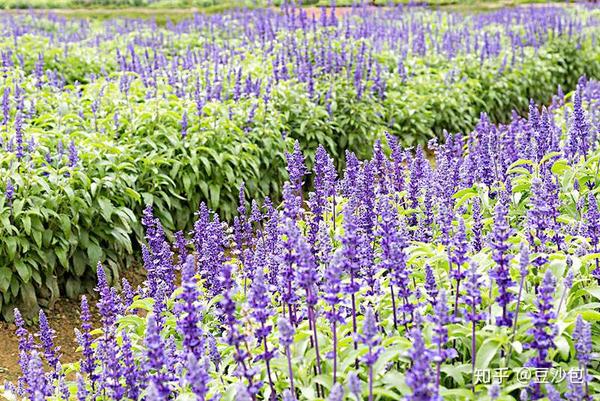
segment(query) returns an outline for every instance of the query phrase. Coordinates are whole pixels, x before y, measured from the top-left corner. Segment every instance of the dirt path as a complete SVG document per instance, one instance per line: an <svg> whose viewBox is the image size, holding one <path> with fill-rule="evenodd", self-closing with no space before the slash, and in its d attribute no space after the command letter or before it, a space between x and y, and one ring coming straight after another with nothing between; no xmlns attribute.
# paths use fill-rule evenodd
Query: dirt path
<svg viewBox="0 0 600 401"><path fill-rule="evenodd" d="M59 346L62 355L61 362L68 363L78 360L81 354L77 350L78 346L75 335L75 329L80 327L80 305L78 301L66 299L59 299L55 304L52 310L45 311L50 325L56 332L55 345ZM20 376L21 370L19 365L18 342L15 334L16 326L12 323L0 322L0 386L7 380L15 383ZM133 267L123 273L135 289L146 277L139 267ZM96 307L97 297L95 293L87 295L92 315L93 327L99 327L99 318ZM37 334L38 324L28 326L31 333Z"/></svg>
<svg viewBox="0 0 600 401"><path fill-rule="evenodd" d="M75 339L75 328L80 327L79 312L79 305L76 301L65 299L59 299L52 310L46 312L50 325L56 332L56 338L55 342L60 348L63 356L62 361L66 363L71 362L78 359L77 346ZM18 348L18 342L15 334L16 326L12 323L0 322L0 384L6 380L15 382L21 374L19 363ZM30 332L37 333L38 328L37 324L29 327ZM94 323L97 323L97 317L94 313Z"/></svg>

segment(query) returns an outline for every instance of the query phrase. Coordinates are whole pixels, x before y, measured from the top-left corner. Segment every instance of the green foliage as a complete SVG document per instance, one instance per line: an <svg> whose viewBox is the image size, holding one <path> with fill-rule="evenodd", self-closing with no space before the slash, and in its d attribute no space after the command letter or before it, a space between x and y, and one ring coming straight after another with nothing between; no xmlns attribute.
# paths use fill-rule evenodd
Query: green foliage
<svg viewBox="0 0 600 401"><path fill-rule="evenodd" d="M137 219L146 204L153 204L168 232L191 228L190 217L203 200L227 220L235 214L239 184L245 181L247 192L257 199L269 196L277 203L285 175L285 153L297 139L310 160L316 147L322 143L342 168L346 149L363 158L369 157L373 143L387 131L398 137L403 145L426 144L429 140L442 137L443 130L465 133L474 126L481 112L486 111L494 121L505 121L513 110L525 110L529 99L547 101L559 85L569 90L580 76L600 77L600 50L589 38L555 36L535 50L528 46L513 64L508 51L482 62L478 56L462 53L451 59L436 54L406 56L406 78L397 73L398 55L386 47L373 52L386 85L385 98L376 97L370 80L359 98L351 74L323 73L314 83L314 96L309 96L306 83L294 78L274 83L266 103L264 85L273 74L273 62L259 46L250 47L243 37L244 27L234 25L232 37L218 31L213 43L208 32L177 33L139 21L139 27L94 44L92 37L105 29L101 23L59 22L44 17L20 16L17 23L32 28L32 32L17 38L6 37L0 44L14 65L0 81L0 94L19 83L25 93L25 109L32 111L24 126L24 139L39 145L17 164L13 152L1 153L2 190L10 177L17 190L13 204L0 203L0 269L1 311L8 318L13 304L49 304L60 293L76 294L93 277L97 261L107 262L116 278L120 267L127 266L134 248L144 239ZM247 78L264 80L260 96L207 101L200 116L193 94L199 84L203 89L213 78L213 65L201 64L191 70L176 67L177 82L173 83L164 75L157 77L154 87L136 72L123 72L115 55L118 50L124 54L130 43L167 36L167 59L196 48L199 54L214 43L236 49L233 62L245 67L242 82ZM58 144L65 147L73 140L81 160L75 169L66 167L67 154L61 155L62 163L56 162ZM46 32L76 35L83 27L93 33L88 39L66 45L50 40ZM11 99L9 121L1 133L6 144L15 134L15 100ZM181 136L181 122L184 111L189 118L188 136ZM41 56L46 73L38 83L35 74ZM59 89L50 82L54 74L62 78L65 86ZM132 81L127 94L118 87L126 77ZM343 52L341 40L332 36L332 49ZM436 14L423 12L418 16L436 22ZM322 32L308 33L305 40L316 41ZM43 160L47 152L55 159L50 166ZM134 46L140 58L148 47ZM448 24L447 16L440 20L441 28ZM369 49L372 45L370 39L361 39ZM230 93L232 81L222 83ZM583 29L595 33L593 23ZM492 24L486 32L500 29ZM330 91L330 105L324 100ZM583 15L591 20L592 11ZM174 94L181 87L183 95Z"/></svg>

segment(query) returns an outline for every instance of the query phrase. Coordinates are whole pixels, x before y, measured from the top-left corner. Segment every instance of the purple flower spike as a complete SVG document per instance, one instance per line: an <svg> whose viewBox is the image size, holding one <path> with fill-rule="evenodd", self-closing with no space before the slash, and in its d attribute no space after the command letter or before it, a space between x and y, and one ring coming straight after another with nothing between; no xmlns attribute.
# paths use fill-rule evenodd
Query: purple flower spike
<svg viewBox="0 0 600 401"><path fill-rule="evenodd" d="M507 215L508 211L507 206L504 201L499 201L495 207L494 226L492 233L492 241L491 245L493 252L492 257L496 265L490 275L496 282L498 288L499 294L496 299L502 310L502 315L496 319L497 326L505 326L510 327L512 324L512 313L508 310L508 306L514 298L513 294L510 290L514 284L510 276L509 264L512 257L508 252L511 246L507 242L512 233L512 230L509 225Z"/></svg>
<svg viewBox="0 0 600 401"><path fill-rule="evenodd" d="M39 315L40 337L41 341L43 345L44 352L44 356L49 366L54 370L59 363L60 356L59 353L60 348L54 346L55 332L50 326L44 312L40 309Z"/></svg>

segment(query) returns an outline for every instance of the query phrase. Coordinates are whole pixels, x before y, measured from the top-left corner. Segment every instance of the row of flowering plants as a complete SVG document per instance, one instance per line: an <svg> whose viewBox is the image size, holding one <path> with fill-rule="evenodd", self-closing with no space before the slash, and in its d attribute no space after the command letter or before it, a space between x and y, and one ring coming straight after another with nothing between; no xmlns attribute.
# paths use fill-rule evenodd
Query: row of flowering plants
<svg viewBox="0 0 600 401"><path fill-rule="evenodd" d="M73 296L90 285L97 259L105 264L110 278L117 278L119 267L125 266L144 235L138 217L146 204L152 204L167 233L192 227L190 217L202 201L229 222L236 213L239 184L245 181L248 195L280 201L286 172L285 152L298 140L311 166L318 144L322 144L340 168L344 163L344 150L351 150L361 159L369 158L375 141L387 131L405 145L423 144L448 132L466 132L474 127L482 110L487 112L492 122L506 121L512 110L526 110L529 98L547 102L558 86L571 91L580 75L600 77L598 37L599 13L595 7L531 7L470 16L429 11L416 7L383 10L358 7L341 16L333 8L313 16L289 4L278 11L266 9L197 16L161 27L152 21L122 19L94 22L39 14L1 15L0 60L1 135L0 168L4 201L0 205L0 308L4 318L11 319L14 304L21 308L29 321L39 304L46 307L60 294Z"/></svg>
<svg viewBox="0 0 600 401"><path fill-rule="evenodd" d="M339 177L331 156L320 146L316 153L314 167L310 173L298 144L287 156L288 181L284 185L283 203L277 207L269 200L247 202L242 186L236 215L230 226L202 203L190 233L176 232L172 244L150 205L141 216L147 242L141 248L148 279L137 290L124 280L120 290L110 287L103 265L97 267L100 327L92 327L87 298L81 300L81 329L77 334L81 355L78 362L63 365L44 312L39 312L40 334L29 333L19 312L15 312L23 376L15 384L5 384L4 395L8 400L325 400L539 400L591 400L600 390L597 359L600 312L599 262L600 220L598 193L600 83L582 79L567 105L558 97L549 108L530 105L528 118L516 117L507 125L492 125L485 113L474 131L466 137L448 135L444 144L431 143L437 163L431 164L420 147L415 152L403 151L393 136L387 137L387 148L377 141L371 159L362 161L347 151L345 171ZM312 174L313 191L303 190Z"/></svg>

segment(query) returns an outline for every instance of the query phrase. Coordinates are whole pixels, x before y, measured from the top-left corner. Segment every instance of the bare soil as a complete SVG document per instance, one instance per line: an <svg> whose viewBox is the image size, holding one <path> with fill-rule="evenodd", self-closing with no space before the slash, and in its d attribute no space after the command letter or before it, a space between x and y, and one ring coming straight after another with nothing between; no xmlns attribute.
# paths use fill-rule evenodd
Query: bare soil
<svg viewBox="0 0 600 401"><path fill-rule="evenodd" d="M61 362L66 363L74 362L79 359L80 354L77 350L78 346L75 335L75 329L80 327L80 305L78 301L63 298L58 300L50 310L45 310L50 326L56 331L55 345L60 347ZM12 323L0 322L0 387L6 381L16 382L22 373L19 363L18 341L15 334L16 326ZM140 267L133 267L121 273L135 288L144 281L145 275ZM96 309L97 293L87 294L94 328L99 326L99 316ZM39 325L33 324L28 327L30 332L37 333Z"/></svg>

